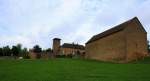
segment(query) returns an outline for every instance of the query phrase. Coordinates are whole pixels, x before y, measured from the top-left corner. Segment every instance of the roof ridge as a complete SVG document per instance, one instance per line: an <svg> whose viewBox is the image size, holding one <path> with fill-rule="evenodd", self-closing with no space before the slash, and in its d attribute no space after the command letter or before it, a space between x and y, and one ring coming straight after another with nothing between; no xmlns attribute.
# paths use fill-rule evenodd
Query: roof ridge
<svg viewBox="0 0 150 81"><path fill-rule="evenodd" d="M105 31L93 36L86 44L90 43L91 42L99 39L109 35L113 33L118 32L124 29L126 26L127 25L131 22L136 19L139 19L136 17L133 18L128 20L122 23L111 28Z"/></svg>
<svg viewBox="0 0 150 81"><path fill-rule="evenodd" d="M61 47L65 48L69 48L80 49L84 49L85 48L84 45L76 44L64 43Z"/></svg>

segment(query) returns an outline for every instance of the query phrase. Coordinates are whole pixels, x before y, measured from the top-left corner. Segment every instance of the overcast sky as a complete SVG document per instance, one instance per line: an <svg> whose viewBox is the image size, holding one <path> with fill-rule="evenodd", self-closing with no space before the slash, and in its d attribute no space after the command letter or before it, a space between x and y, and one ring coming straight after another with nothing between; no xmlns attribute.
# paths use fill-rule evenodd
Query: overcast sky
<svg viewBox="0 0 150 81"><path fill-rule="evenodd" d="M40 45L43 48L47 48L51 47L52 43L52 39L55 37L58 37L62 39L62 43L66 42L69 43L76 42L74 43L84 44L94 35L102 32L114 26L130 19L136 16L137 16L145 28L148 33L148 38L150 41L150 0L0 0L0 47L7 45L14 45L18 43L21 43L25 47L31 48L36 44Z"/></svg>

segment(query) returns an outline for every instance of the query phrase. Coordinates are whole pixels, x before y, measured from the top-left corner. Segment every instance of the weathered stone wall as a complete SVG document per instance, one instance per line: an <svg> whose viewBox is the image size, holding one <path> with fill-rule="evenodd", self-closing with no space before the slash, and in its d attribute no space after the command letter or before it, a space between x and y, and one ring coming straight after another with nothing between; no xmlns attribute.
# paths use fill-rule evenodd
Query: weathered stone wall
<svg viewBox="0 0 150 81"><path fill-rule="evenodd" d="M85 50L76 49L70 48L61 48L61 53L59 53L63 55L76 54L77 52L78 51L81 53L85 52Z"/></svg>
<svg viewBox="0 0 150 81"><path fill-rule="evenodd" d="M70 48L61 48L61 54L63 55L67 55L72 54L74 50Z"/></svg>
<svg viewBox="0 0 150 81"><path fill-rule="evenodd" d="M53 39L53 53L56 54L54 55L59 54L60 48L60 43L61 43L59 39Z"/></svg>
<svg viewBox="0 0 150 81"><path fill-rule="evenodd" d="M125 35L124 31L119 31L121 32L118 32L103 38L93 42L86 45L86 58L91 59L106 61L115 61L120 62L126 58L125 47L126 47L125 42Z"/></svg>
<svg viewBox="0 0 150 81"><path fill-rule="evenodd" d="M30 59L37 59L37 54L33 52L30 52L29 55Z"/></svg>
<svg viewBox="0 0 150 81"><path fill-rule="evenodd" d="M129 26L128 24L128 27L124 30L126 33L126 42L127 50L126 48L127 57L127 61L131 61L136 60L143 58L148 55L147 44L147 34L142 27L141 27L139 22L138 21L134 21L132 24L131 22Z"/></svg>

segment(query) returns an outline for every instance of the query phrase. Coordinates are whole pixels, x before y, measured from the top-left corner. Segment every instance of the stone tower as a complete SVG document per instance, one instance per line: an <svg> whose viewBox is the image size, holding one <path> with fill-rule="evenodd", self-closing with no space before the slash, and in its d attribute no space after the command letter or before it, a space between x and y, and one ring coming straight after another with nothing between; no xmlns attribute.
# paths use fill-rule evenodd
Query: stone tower
<svg viewBox="0 0 150 81"><path fill-rule="evenodd" d="M60 49L60 45L61 41L60 43L61 39L57 38L54 38L53 41L53 51L54 55L57 55L59 53Z"/></svg>

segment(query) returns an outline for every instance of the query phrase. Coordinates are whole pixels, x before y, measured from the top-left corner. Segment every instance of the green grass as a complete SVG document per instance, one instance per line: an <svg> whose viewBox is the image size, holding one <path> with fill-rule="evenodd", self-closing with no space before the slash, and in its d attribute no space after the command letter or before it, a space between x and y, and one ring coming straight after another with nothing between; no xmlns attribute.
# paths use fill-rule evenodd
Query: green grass
<svg viewBox="0 0 150 81"><path fill-rule="evenodd" d="M96 61L87 60L73 59L55 59L53 60L0 60L0 81L150 81L150 59L146 59L146 61L143 60L139 62L135 63L121 64L107 63Z"/></svg>

